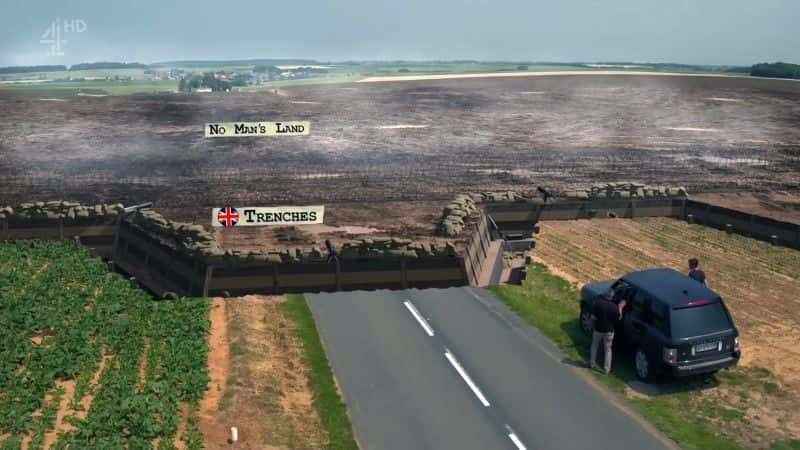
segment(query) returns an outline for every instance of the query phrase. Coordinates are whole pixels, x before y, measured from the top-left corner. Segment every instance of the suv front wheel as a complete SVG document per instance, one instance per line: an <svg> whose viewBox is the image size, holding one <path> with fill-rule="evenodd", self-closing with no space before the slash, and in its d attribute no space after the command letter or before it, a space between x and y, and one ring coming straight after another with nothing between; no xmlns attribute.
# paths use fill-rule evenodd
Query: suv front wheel
<svg viewBox="0 0 800 450"><path fill-rule="evenodd" d="M651 381L653 378L654 372L654 367L651 365L646 353L642 348L637 348L634 357L634 362L636 374L639 379L643 381Z"/></svg>

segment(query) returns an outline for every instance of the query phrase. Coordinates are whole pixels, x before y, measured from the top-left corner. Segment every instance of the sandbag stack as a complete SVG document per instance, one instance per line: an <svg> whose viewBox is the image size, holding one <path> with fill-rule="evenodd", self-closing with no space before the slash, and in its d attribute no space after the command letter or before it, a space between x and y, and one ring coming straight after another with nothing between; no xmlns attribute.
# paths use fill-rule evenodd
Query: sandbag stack
<svg viewBox="0 0 800 450"><path fill-rule="evenodd" d="M413 241L408 239L394 238L376 238L372 239L362 239L349 241L342 244L338 255L343 259L369 257L406 258L412 259L429 256L456 256L456 246L452 242L447 242L439 244Z"/></svg>
<svg viewBox="0 0 800 450"><path fill-rule="evenodd" d="M604 184L597 184L587 189L569 190L561 192L561 197L572 200L607 199L641 199L664 198L688 198L688 193L685 188L681 187L653 186L637 183L608 183Z"/></svg>
<svg viewBox="0 0 800 450"><path fill-rule="evenodd" d="M15 207L7 206L0 209L0 220L16 221L31 220L61 220L70 221L94 218L108 218L115 217L123 211L124 207L120 204L110 204L82 205L78 202L60 201L49 201L45 202L39 201L37 202L29 202L23 203Z"/></svg>
<svg viewBox="0 0 800 450"><path fill-rule="evenodd" d="M466 219L478 210L476 203L472 196L465 194L457 196L451 203L444 207L438 233L443 236L450 237L455 237L460 235L464 229Z"/></svg>

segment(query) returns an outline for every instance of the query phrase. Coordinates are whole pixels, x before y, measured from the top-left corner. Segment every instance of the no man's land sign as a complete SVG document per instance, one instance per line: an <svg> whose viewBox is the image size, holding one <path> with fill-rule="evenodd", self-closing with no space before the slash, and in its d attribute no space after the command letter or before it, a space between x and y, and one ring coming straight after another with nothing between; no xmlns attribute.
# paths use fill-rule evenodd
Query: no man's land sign
<svg viewBox="0 0 800 450"><path fill-rule="evenodd" d="M212 226L229 228L241 226L276 226L299 225L322 224L324 216L324 206L284 206L282 207L225 207L212 209Z"/></svg>
<svg viewBox="0 0 800 450"><path fill-rule="evenodd" d="M310 122L306 121L291 121L289 122L242 122L220 123L206 123L204 131L206 138L234 137L252 137L275 136L300 136L309 134Z"/></svg>

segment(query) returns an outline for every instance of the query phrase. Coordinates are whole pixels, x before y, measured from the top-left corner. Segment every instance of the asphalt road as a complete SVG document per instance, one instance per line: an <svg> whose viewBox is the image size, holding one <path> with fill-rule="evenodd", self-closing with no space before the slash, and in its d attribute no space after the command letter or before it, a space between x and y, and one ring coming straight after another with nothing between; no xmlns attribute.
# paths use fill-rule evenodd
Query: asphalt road
<svg viewBox="0 0 800 450"><path fill-rule="evenodd" d="M307 295L319 332L351 416L357 439L362 449L400 450L415 449L653 449L674 448L669 442L620 407L578 373L581 369L564 362L564 356L544 337L529 327L486 291L472 288L451 288L439 290L378 291Z"/></svg>

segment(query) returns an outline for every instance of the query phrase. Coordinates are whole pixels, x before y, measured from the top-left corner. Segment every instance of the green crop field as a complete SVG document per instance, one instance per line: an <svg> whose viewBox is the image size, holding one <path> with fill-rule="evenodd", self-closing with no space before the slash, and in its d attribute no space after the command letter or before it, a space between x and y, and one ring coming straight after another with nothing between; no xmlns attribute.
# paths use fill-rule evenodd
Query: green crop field
<svg viewBox="0 0 800 450"><path fill-rule="evenodd" d="M197 409L208 382L207 365L208 301L155 302L144 292L134 288L120 275L108 273L104 262L90 257L86 249L64 242L0 244L0 449L36 448L173 448L176 443L185 448L202 448L202 437L197 427Z"/></svg>

